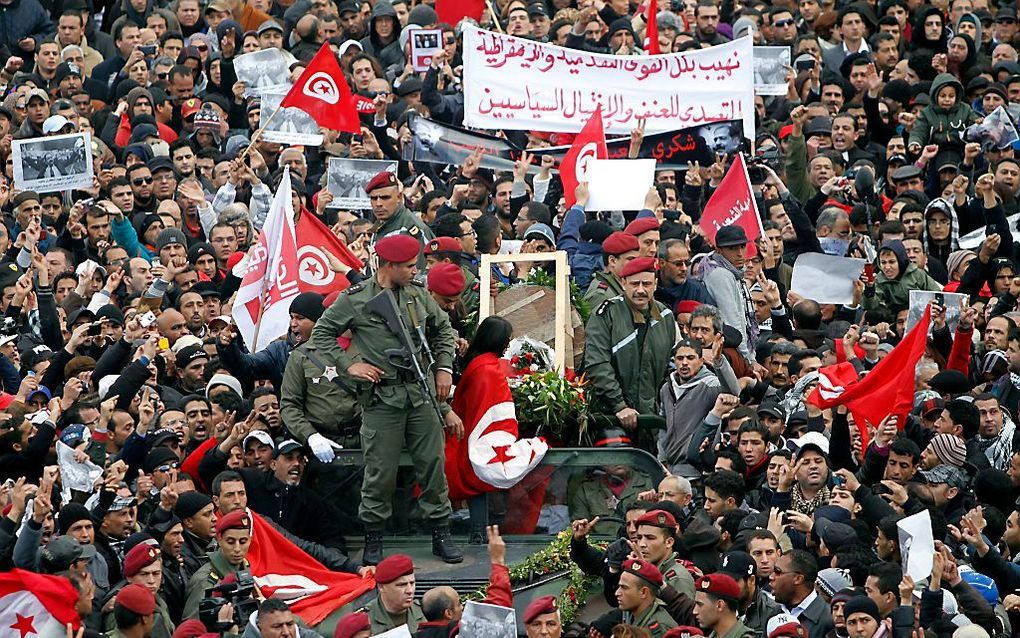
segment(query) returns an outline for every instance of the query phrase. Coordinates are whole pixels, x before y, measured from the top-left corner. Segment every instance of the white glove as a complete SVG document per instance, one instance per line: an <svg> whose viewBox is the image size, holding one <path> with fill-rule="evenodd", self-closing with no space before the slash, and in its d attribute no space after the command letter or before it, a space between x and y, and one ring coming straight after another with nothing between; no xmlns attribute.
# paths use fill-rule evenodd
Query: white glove
<svg viewBox="0 0 1020 638"><path fill-rule="evenodd" d="M335 457L335 450L344 449L340 445L328 439L319 433L315 433L308 437L307 443L318 460L323 463L329 463L333 461Z"/></svg>

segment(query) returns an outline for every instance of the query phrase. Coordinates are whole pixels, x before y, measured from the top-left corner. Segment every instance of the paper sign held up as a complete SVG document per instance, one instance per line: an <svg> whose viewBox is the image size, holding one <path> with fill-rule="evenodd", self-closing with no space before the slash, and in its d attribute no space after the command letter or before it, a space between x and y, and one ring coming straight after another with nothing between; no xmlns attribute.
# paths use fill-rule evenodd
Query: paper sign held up
<svg viewBox="0 0 1020 638"><path fill-rule="evenodd" d="M824 304L851 304L853 299L853 281L859 278L866 262L862 259L849 258L833 256L822 253L803 253L797 259L794 265L790 290L805 298Z"/></svg>
<svg viewBox="0 0 1020 638"><path fill-rule="evenodd" d="M588 162L586 177L589 189L589 198L586 209L599 211L610 210L639 210L643 208L646 194L654 182L654 176L656 161L652 159L634 159L622 160L592 159Z"/></svg>
<svg viewBox="0 0 1020 638"><path fill-rule="evenodd" d="M897 522L899 544L905 573L917 582L930 576L933 563L933 559L935 550L930 515L927 509Z"/></svg>

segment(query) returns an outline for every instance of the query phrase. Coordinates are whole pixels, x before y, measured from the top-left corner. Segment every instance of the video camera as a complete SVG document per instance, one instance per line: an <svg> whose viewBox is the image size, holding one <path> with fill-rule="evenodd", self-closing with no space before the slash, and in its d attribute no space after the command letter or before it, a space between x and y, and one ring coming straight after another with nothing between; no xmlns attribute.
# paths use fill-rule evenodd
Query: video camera
<svg viewBox="0 0 1020 638"><path fill-rule="evenodd" d="M235 573L236 579L231 582L221 582L207 590L207 597L200 601L199 610L199 619L210 632L222 632L228 630L233 624L242 629L252 614L257 611L259 603L254 597L255 583L253 575L247 570L242 570ZM222 607L227 604L233 604L233 618L229 621L219 621L219 613Z"/></svg>

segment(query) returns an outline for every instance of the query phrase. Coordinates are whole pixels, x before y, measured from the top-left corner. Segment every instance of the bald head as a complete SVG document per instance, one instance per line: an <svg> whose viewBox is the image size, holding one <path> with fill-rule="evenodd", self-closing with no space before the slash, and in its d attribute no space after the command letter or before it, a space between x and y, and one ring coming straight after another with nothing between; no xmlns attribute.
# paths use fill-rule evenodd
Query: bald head
<svg viewBox="0 0 1020 638"><path fill-rule="evenodd" d="M432 622L445 620L451 622L460 620L463 610L458 594L452 587L442 586L428 590L422 597L421 602L422 610L426 620Z"/></svg>

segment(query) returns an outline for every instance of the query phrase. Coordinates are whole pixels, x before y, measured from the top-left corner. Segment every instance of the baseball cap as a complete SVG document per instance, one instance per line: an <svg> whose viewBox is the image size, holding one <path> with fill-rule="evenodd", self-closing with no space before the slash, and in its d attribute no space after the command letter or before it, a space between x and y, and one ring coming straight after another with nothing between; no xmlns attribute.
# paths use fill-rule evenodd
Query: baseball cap
<svg viewBox="0 0 1020 638"><path fill-rule="evenodd" d="M921 472L922 475L929 484L947 484L960 490L966 489L968 482L967 478L961 469L951 465L945 464L939 464L930 470Z"/></svg>

